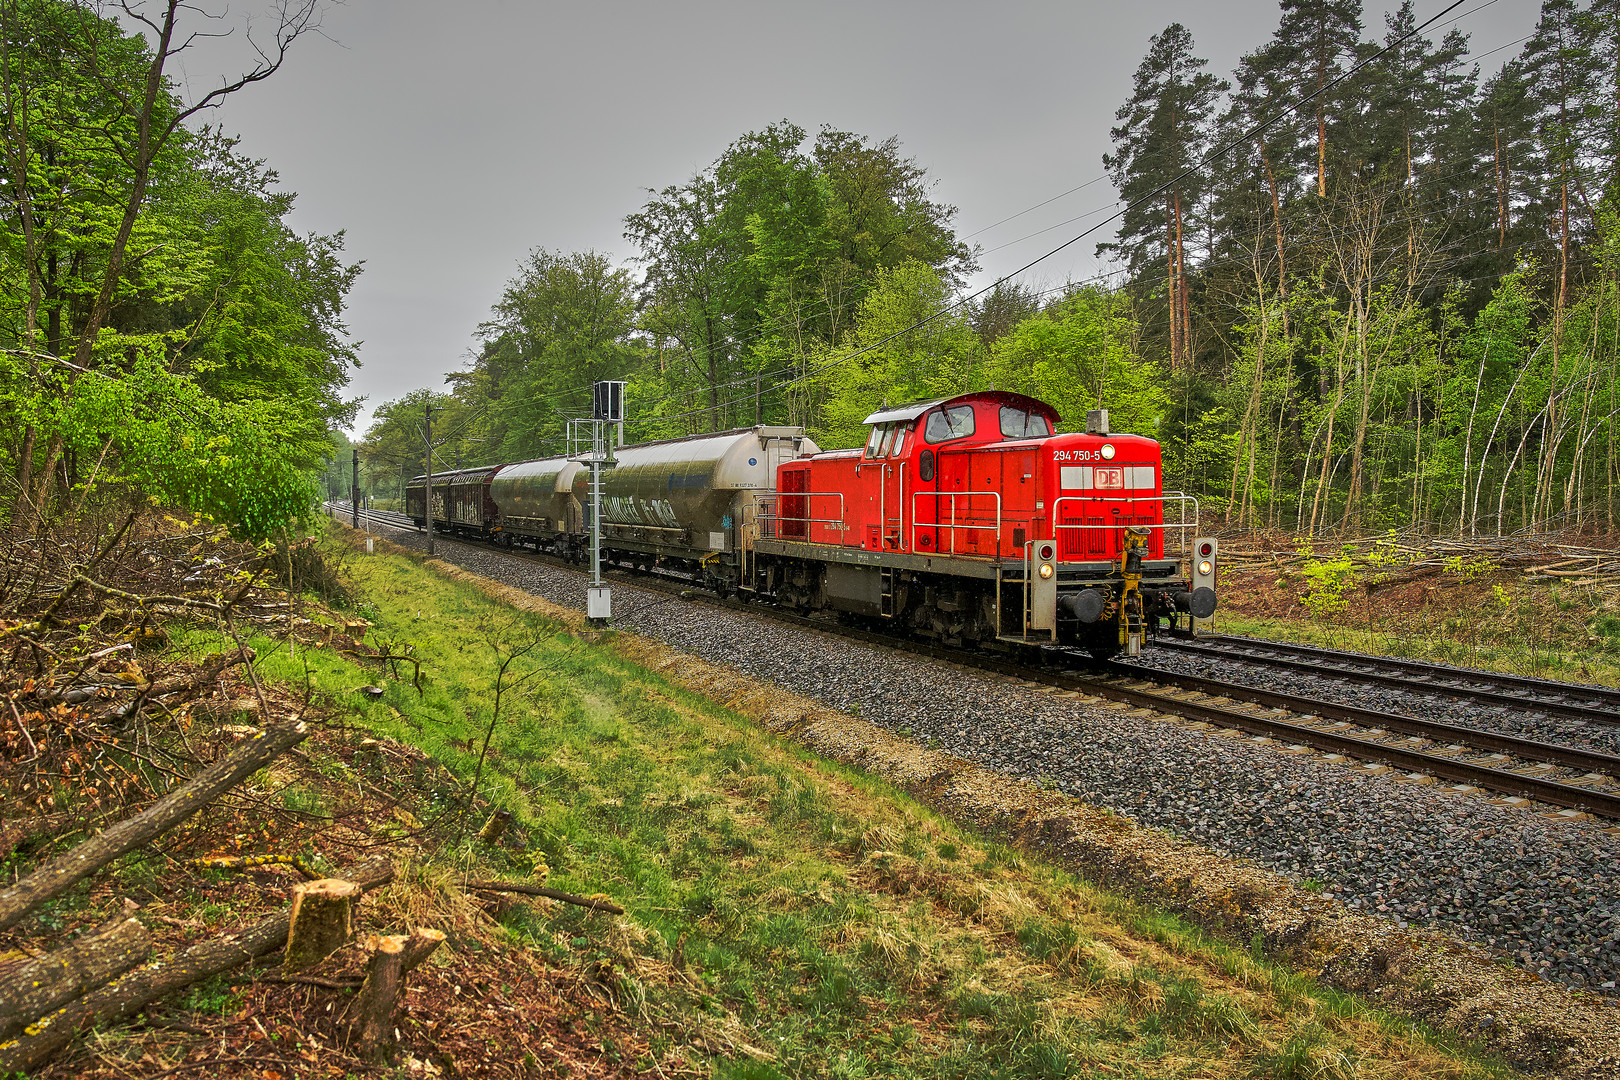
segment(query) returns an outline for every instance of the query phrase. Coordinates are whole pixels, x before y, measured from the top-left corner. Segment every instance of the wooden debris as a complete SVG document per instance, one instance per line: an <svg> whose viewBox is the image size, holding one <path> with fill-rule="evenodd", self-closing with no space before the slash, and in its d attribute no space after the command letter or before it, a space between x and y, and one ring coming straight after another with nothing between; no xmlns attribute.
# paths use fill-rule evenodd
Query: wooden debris
<svg viewBox="0 0 1620 1080"><path fill-rule="evenodd" d="M441 931L429 928L413 928L406 946L402 964L404 973L408 974L428 958L446 939L446 935Z"/></svg>
<svg viewBox="0 0 1620 1080"><path fill-rule="evenodd" d="M181 865L203 869L243 870L272 865L287 865L307 881L313 882L322 878L301 855L255 855L250 856L219 856L185 860Z"/></svg>
<svg viewBox="0 0 1620 1080"><path fill-rule="evenodd" d="M625 913L622 907L608 900L580 896L542 886L500 881L476 881L465 883L464 888L473 891L513 893L538 896L574 905L618 915Z"/></svg>
<svg viewBox="0 0 1620 1080"><path fill-rule="evenodd" d="M501 838L512 818L512 812L505 810L498 810L493 812L481 829L479 835L480 840L487 843L495 843Z"/></svg>
<svg viewBox="0 0 1620 1080"><path fill-rule="evenodd" d="M290 725L266 730L228 757L224 758L140 813L122 821L90 839L0 893L0 930L9 929L36 907L58 895L118 857L157 838L204 807L310 734L301 720Z"/></svg>
<svg viewBox="0 0 1620 1080"><path fill-rule="evenodd" d="M146 929L136 918L121 918L95 930L51 954L24 963L9 971L0 988L0 1039L10 1039L31 1022L111 980L143 962L150 951L150 941Z"/></svg>
<svg viewBox="0 0 1620 1080"><path fill-rule="evenodd" d="M176 957L135 970L30 1025L20 1037L0 1043L0 1071L31 1071L65 1047L78 1032L92 1025L110 1023L137 1012L146 1005L197 982L280 948L287 940L291 917L290 908L261 919L246 930L191 947ZM366 892L390 882L395 874L392 860L381 856L351 870L350 878Z"/></svg>
<svg viewBox="0 0 1620 1080"><path fill-rule="evenodd" d="M294 972L317 963L348 942L353 934L353 901L363 890L358 883L342 879L326 878L294 886L289 931L283 966L285 971Z"/></svg>
<svg viewBox="0 0 1620 1080"><path fill-rule="evenodd" d="M360 1056L376 1061L392 1042L393 1018L404 977L405 948L409 939L404 935L373 937L368 943L372 949L364 983L355 1001L351 1016L351 1035Z"/></svg>

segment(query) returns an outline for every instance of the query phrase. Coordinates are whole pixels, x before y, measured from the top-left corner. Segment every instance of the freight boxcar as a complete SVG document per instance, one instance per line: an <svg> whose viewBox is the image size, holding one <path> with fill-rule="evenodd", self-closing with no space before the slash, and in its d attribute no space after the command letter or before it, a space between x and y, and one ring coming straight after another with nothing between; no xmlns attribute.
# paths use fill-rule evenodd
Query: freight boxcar
<svg viewBox="0 0 1620 1080"><path fill-rule="evenodd" d="M579 461L566 458L550 458L504 466L496 472L489 486L490 495L497 509L493 537L505 546L527 545L563 556L577 559L584 550L583 538L585 521L581 500L574 490L575 481L586 468Z"/></svg>
<svg viewBox="0 0 1620 1080"><path fill-rule="evenodd" d="M431 499L434 530L468 537L487 538L493 534L498 512L496 504L490 496L490 483L500 466L489 466L434 474ZM406 512L419 528L427 524L426 475L415 476L408 484L406 492Z"/></svg>
<svg viewBox="0 0 1620 1080"><path fill-rule="evenodd" d="M606 558L646 568L656 564L687 570L708 585L726 594L738 587L744 575L743 560L759 494L773 492L778 465L819 451L801 427L761 426L625 446L616 449L614 464L603 473L603 548ZM587 468L575 475L573 490L589 521L590 476Z"/></svg>

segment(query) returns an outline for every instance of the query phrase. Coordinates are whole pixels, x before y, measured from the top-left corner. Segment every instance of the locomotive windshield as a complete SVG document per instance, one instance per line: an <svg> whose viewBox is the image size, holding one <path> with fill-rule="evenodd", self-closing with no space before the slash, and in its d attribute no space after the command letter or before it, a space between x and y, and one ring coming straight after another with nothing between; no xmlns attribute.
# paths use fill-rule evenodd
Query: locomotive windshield
<svg viewBox="0 0 1620 1080"><path fill-rule="evenodd" d="M970 405L959 405L938 410L929 415L924 434L925 441L929 443L938 443L972 435L975 431L974 408Z"/></svg>
<svg viewBox="0 0 1620 1080"><path fill-rule="evenodd" d="M1048 421L1041 415L1012 406L1004 406L1000 408L1000 429L1003 436L1008 439L1043 438L1052 434Z"/></svg>

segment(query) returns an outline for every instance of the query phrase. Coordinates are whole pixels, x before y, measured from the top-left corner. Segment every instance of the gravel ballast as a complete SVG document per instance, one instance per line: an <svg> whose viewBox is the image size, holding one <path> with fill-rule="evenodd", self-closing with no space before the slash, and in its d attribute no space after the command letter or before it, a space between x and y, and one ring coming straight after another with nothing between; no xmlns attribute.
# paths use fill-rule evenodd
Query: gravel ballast
<svg viewBox="0 0 1620 1080"><path fill-rule="evenodd" d="M1396 926L1434 926L1501 952L1527 970L1556 983L1615 996L1620 973L1620 837L1601 821L1552 820L1535 811L1392 779L1159 720L985 674L616 583L614 626L654 638L685 652L733 667L975 764L1076 797L1304 882L1357 911L1383 917ZM583 610L586 577L576 572L512 558L492 548L438 539L437 557L560 605ZM1327 682L1305 689L1291 677L1272 673L1266 684L1377 709L1397 690L1362 691ZM388 530L384 535L409 548L426 547L422 534ZM1234 681L1243 665L1230 664L1211 674ZM1441 715L1433 700L1424 700L1424 716Z"/></svg>

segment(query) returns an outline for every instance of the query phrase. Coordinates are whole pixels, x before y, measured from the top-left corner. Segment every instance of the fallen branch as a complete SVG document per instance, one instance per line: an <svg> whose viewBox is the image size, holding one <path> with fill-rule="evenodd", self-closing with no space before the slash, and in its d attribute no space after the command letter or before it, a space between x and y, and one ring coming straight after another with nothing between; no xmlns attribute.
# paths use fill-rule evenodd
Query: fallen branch
<svg viewBox="0 0 1620 1080"><path fill-rule="evenodd" d="M81 584L100 594L117 598L134 604L138 610L146 611L149 605L156 606L189 608L208 611L217 614L223 610L221 603L210 601L201 601L190 597L175 595L163 595L143 596L98 583L82 575L76 575L70 584L69 589Z"/></svg>
<svg viewBox="0 0 1620 1080"><path fill-rule="evenodd" d="M580 896L541 886L527 884L496 881L466 882L462 888L473 891L502 892L538 896L574 905L618 915L624 913L624 908L610 901Z"/></svg>
<svg viewBox="0 0 1620 1080"><path fill-rule="evenodd" d="M111 1023L135 1013L148 1004L199 981L281 948L286 942L290 918L290 908L264 918L240 933L194 946L172 960L153 964L128 974L30 1026L20 1037L0 1043L0 1070L32 1071L65 1047L78 1032L92 1025ZM381 856L349 871L349 877L369 892L394 879L393 861Z"/></svg>
<svg viewBox="0 0 1620 1080"><path fill-rule="evenodd" d="M240 981L282 984L308 985L340 991L357 989L361 984L361 979L337 979L306 975L276 975L266 974Z"/></svg>
<svg viewBox="0 0 1620 1080"><path fill-rule="evenodd" d="M236 753L216 763L144 811L113 826L22 879L18 884L0 893L0 931L12 927L37 906L58 895L118 857L153 840L185 820L290 747L305 739L310 732L300 720L290 726L261 730Z"/></svg>
<svg viewBox="0 0 1620 1080"><path fill-rule="evenodd" d="M378 652L365 652L347 649L337 649L338 654L352 656L359 660L371 660L382 661L386 667L389 662L404 661L414 665L413 686L418 690L419 695L423 694L421 660L408 654L397 654L386 650ZM398 678L396 669L394 677Z"/></svg>
<svg viewBox="0 0 1620 1080"><path fill-rule="evenodd" d="M49 955L28 961L9 972L0 989L0 1039L11 1038L30 1022L103 985L144 961L150 950L150 940L144 926L135 918L125 918L93 931Z"/></svg>
<svg viewBox="0 0 1620 1080"><path fill-rule="evenodd" d="M290 867L306 881L313 882L321 879L322 875L312 868L301 855L255 855L251 856L218 856L184 860L180 865L202 869L235 870L247 870L274 865L285 865Z"/></svg>
<svg viewBox="0 0 1620 1080"><path fill-rule="evenodd" d="M217 680L226 668L251 662L256 655L253 649L243 646L232 652L210 654L199 669L191 674L165 677L141 688L136 698L106 711L100 718L103 722L126 719L138 712L147 700L184 692L188 697Z"/></svg>

